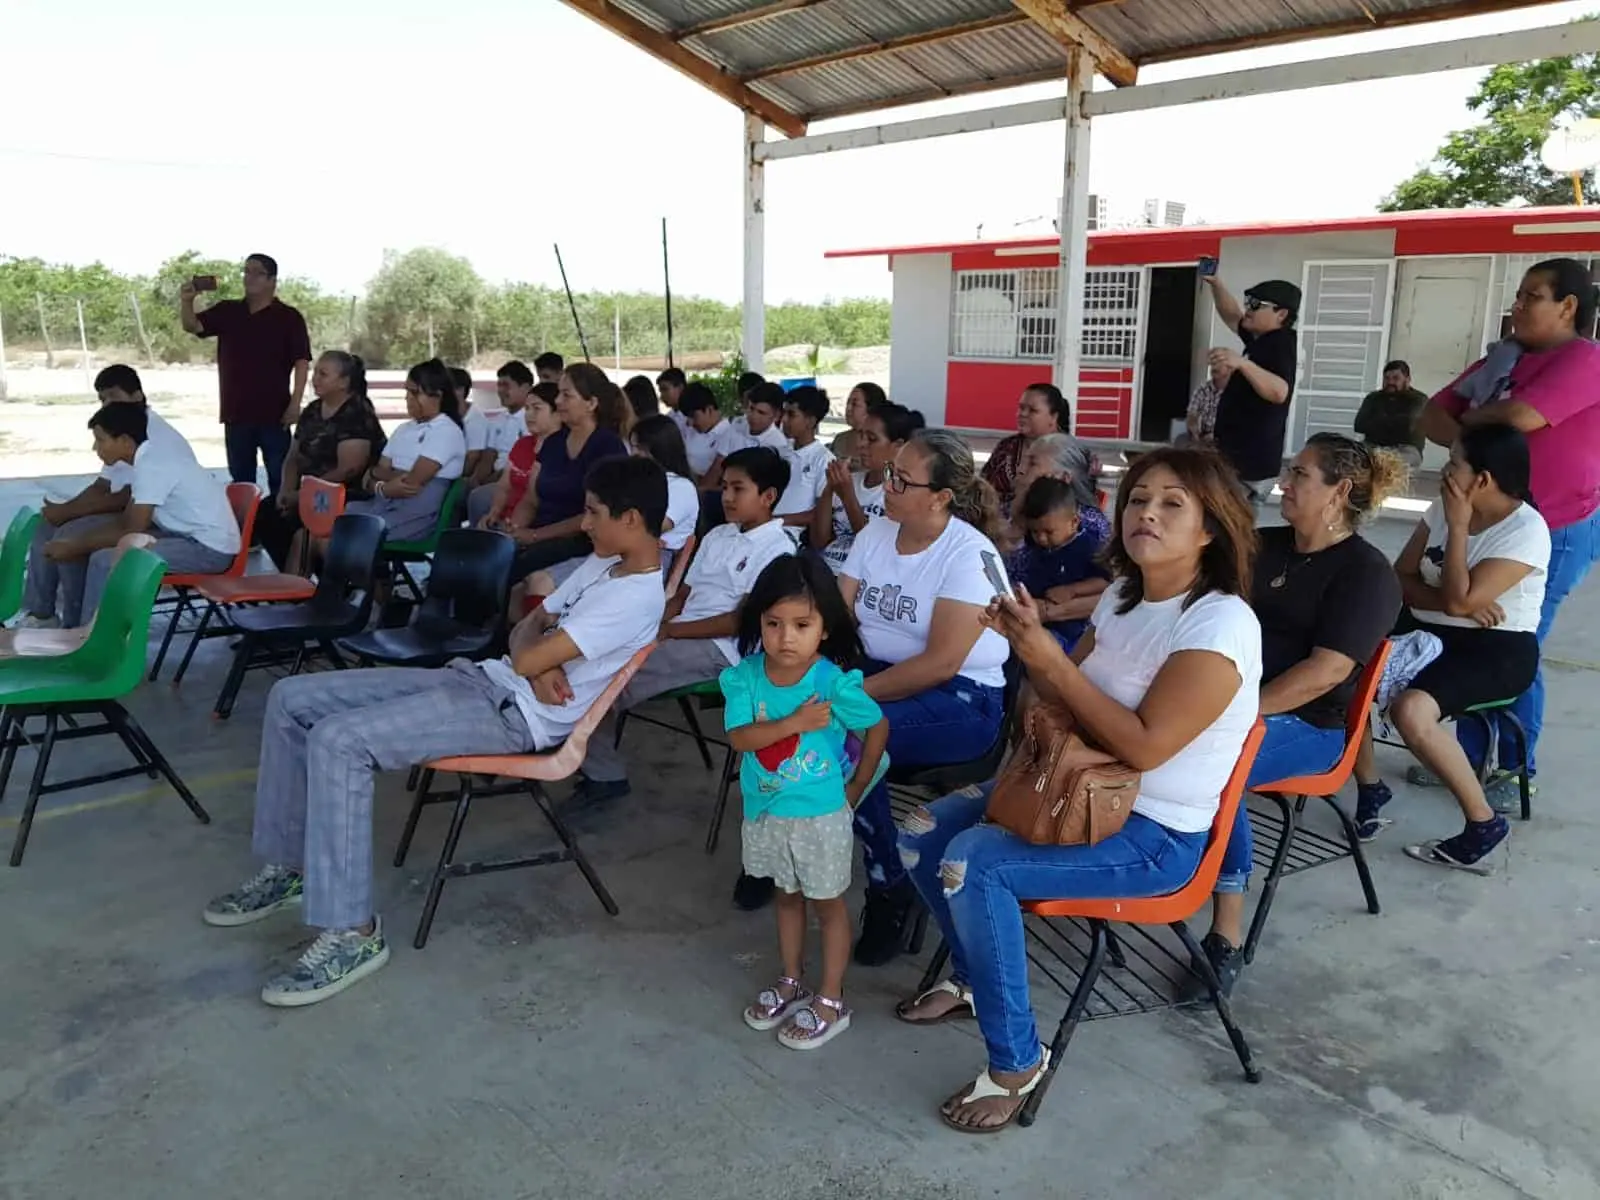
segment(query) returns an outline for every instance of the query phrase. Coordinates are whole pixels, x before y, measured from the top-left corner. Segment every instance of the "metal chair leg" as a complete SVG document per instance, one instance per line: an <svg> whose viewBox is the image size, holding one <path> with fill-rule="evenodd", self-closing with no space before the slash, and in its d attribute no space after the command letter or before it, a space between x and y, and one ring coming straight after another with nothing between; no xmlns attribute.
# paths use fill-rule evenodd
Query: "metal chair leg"
<svg viewBox="0 0 1600 1200"><path fill-rule="evenodd" d="M705 854L714 855L716 851L733 781L736 777L738 758L737 752L730 747L726 752L722 777L705 844Z"/></svg>
<svg viewBox="0 0 1600 1200"><path fill-rule="evenodd" d="M1283 821L1282 831L1258 901L1243 949L1244 963L1252 962L1278 887L1297 826L1298 807L1291 805L1287 796L1269 794L1264 797L1272 800L1279 806Z"/></svg>
<svg viewBox="0 0 1600 1200"><path fill-rule="evenodd" d="M930 960L929 964L916 988L916 994L920 995L938 982L949 960L950 950L948 943L941 940L941 944Z"/></svg>
<svg viewBox="0 0 1600 1200"><path fill-rule="evenodd" d="M108 721L116 727L125 740L136 739L142 746L145 754L201 824L209 824L212 818L173 769L168 761L153 741L132 716L119 704L113 702L103 709Z"/></svg>
<svg viewBox="0 0 1600 1200"><path fill-rule="evenodd" d="M1213 1002L1243 1069L1247 1082L1260 1083L1261 1073L1254 1065L1250 1049L1242 1031L1234 1019L1228 997L1224 994L1214 968L1184 922L1175 922L1170 926L1183 943L1209 991Z"/></svg>
<svg viewBox="0 0 1600 1200"><path fill-rule="evenodd" d="M1114 931L1108 927L1106 932L1107 950L1108 959L1112 966L1123 970L1127 969L1127 962L1120 941Z"/></svg>
<svg viewBox="0 0 1600 1200"><path fill-rule="evenodd" d="M178 668L171 682L174 688L180 685L185 674L213 616L217 614L219 606L214 602L208 601L199 623L191 638Z"/></svg>
<svg viewBox="0 0 1600 1200"><path fill-rule="evenodd" d="M1017 1117L1019 1126L1028 1127L1034 1123L1039 1108L1066 1051L1104 965L1108 946L1108 928L1105 920L1090 920L1091 944L1087 960L1052 1043L1050 1061L1040 1081L1027 1098Z"/></svg>
<svg viewBox="0 0 1600 1200"><path fill-rule="evenodd" d="M156 657L148 675L148 680L152 682L156 680L180 621L185 612L189 609L189 594L187 589L179 588L177 592L177 600Z"/></svg>
<svg viewBox="0 0 1600 1200"><path fill-rule="evenodd" d="M8 709L0 708L0 803L3 801L13 767L16 752L24 740L24 719L13 715Z"/></svg>
<svg viewBox="0 0 1600 1200"><path fill-rule="evenodd" d="M1515 739L1515 751L1520 765L1517 774L1520 796L1520 820L1525 821L1531 820L1531 784L1530 765L1528 759L1528 741L1525 728L1515 714L1508 709L1503 711L1503 716Z"/></svg>
<svg viewBox="0 0 1600 1200"><path fill-rule="evenodd" d="M10 866L17 867L21 863L28 840L57 736L58 716L53 710L45 714L45 729L30 784L29 791L9 860Z"/></svg>
<svg viewBox="0 0 1600 1200"><path fill-rule="evenodd" d="M572 857L573 861L580 871L607 913L613 917L618 915L620 909L579 845L576 838L548 800L542 787L536 782L530 782L529 791L540 810Z"/></svg>
<svg viewBox="0 0 1600 1200"><path fill-rule="evenodd" d="M226 719L230 716L238 694L255 652L254 640L248 635L241 637L227 676L220 691L213 714L216 719Z"/></svg>
<svg viewBox="0 0 1600 1200"><path fill-rule="evenodd" d="M1370 868L1365 856L1354 820L1338 802L1334 796L1322 797L1338 817L1343 827L1365 897L1369 913L1377 916L1381 910Z"/></svg>
<svg viewBox="0 0 1600 1200"><path fill-rule="evenodd" d="M413 839L421 813L427 802L427 797L436 772L431 769L424 770L419 767L413 767L413 782L408 783L408 789L415 792L414 801L406 822L394 859L395 868L403 867Z"/></svg>
<svg viewBox="0 0 1600 1200"><path fill-rule="evenodd" d="M713 766L708 744L700 726L692 704L687 697L679 697L679 705L689 730L694 738L705 768L710 771Z"/></svg>
<svg viewBox="0 0 1600 1200"><path fill-rule="evenodd" d="M907 943L907 953L914 956L922 952L931 915L926 905L919 902L917 914L913 920L911 931Z"/></svg>
<svg viewBox="0 0 1600 1200"><path fill-rule="evenodd" d="M625 726L629 715L626 710L621 710L616 713L615 724L615 735L613 745L614 749L620 747Z"/></svg>
<svg viewBox="0 0 1600 1200"><path fill-rule="evenodd" d="M450 827L444 842L429 888L413 944L419 950L425 947L446 878L450 873L458 843L467 818L473 796L471 775L462 774L460 778L460 791Z"/></svg>

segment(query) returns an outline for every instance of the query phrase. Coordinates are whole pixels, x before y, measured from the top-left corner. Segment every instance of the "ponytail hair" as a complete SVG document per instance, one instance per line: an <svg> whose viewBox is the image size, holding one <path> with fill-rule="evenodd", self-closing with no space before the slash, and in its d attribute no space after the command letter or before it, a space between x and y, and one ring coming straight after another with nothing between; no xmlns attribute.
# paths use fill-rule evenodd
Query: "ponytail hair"
<svg viewBox="0 0 1600 1200"><path fill-rule="evenodd" d="M1403 459L1391 452L1369 446L1343 434L1325 432L1314 435L1307 440L1306 449L1314 454L1325 485L1334 486L1344 480L1352 485L1344 506L1347 525L1354 530L1366 519L1376 513L1387 498L1403 492L1410 478L1410 469Z"/></svg>
<svg viewBox="0 0 1600 1200"><path fill-rule="evenodd" d="M1463 457L1474 472L1489 474L1502 493L1537 508L1531 490L1530 456L1526 437L1512 425L1485 424L1462 429L1458 440Z"/></svg>
<svg viewBox="0 0 1600 1200"><path fill-rule="evenodd" d="M346 384L348 397L364 405L371 406L367 383L365 363L360 356L344 350L335 349L326 351L321 356L335 363Z"/></svg>
<svg viewBox="0 0 1600 1200"><path fill-rule="evenodd" d="M440 401L440 411L449 417L458 427L462 425L461 404L450 370L439 358L435 357L412 367L407 374L407 382L415 385L425 394L438 397Z"/></svg>
<svg viewBox="0 0 1600 1200"><path fill-rule="evenodd" d="M970 449L962 438L947 429L925 429L919 427L908 439L924 456L929 469L930 485L935 490L947 490L951 493L950 512L972 526L990 540L998 540L1000 533L999 503L996 491L979 473ZM881 409L873 414L881 416Z"/></svg>
<svg viewBox="0 0 1600 1200"><path fill-rule="evenodd" d="M589 362L570 364L563 372L580 397L596 402L595 419L597 427L610 430L626 441L633 426L634 418L632 407L622 389L612 382L602 369Z"/></svg>
<svg viewBox="0 0 1600 1200"><path fill-rule="evenodd" d="M927 425L922 413L893 402L886 401L869 407L869 419L876 420L882 424L887 438L891 443L907 442Z"/></svg>

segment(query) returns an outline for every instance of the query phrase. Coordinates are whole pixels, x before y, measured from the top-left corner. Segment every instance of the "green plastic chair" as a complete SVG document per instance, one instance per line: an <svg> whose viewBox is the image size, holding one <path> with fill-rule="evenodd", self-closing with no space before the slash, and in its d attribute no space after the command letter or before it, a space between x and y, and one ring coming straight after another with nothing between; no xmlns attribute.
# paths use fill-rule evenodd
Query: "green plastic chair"
<svg viewBox="0 0 1600 1200"><path fill-rule="evenodd" d="M42 518L37 510L24 508L14 515L0 545L0 622L10 620L21 608L25 572L32 540L38 525Z"/></svg>
<svg viewBox="0 0 1600 1200"><path fill-rule="evenodd" d="M614 745L620 745L626 724L631 719L693 737L706 769L714 769L709 746L716 745L725 749L720 784L705 843L705 852L709 855L716 852L732 782L737 778L738 754L724 739L706 736L695 713L724 708L724 699L717 678L673 688L650 699L676 701L686 726L679 726L648 715L626 711L618 712Z"/></svg>
<svg viewBox="0 0 1600 1200"><path fill-rule="evenodd" d="M1488 702L1470 707L1457 718L1458 723L1472 721L1482 726L1486 751L1480 774L1483 782L1488 783L1490 765L1498 756L1497 718L1504 721L1513 734L1515 760L1521 764L1513 773L1519 783L1520 819L1524 821L1532 820L1531 803L1532 787L1527 765L1527 733L1512 709L1517 698L1513 698Z"/></svg>
<svg viewBox="0 0 1600 1200"><path fill-rule="evenodd" d="M37 744L37 757L22 817L9 860L13 868L21 863L39 800L44 795L134 776L164 777L201 823L211 819L148 736L120 702L144 680L152 608L165 571L165 562L147 550L126 550L110 574L102 600L84 645L58 657L16 658L0 661L0 801L4 796L18 748ZM46 784L46 774L57 742L104 735L117 734L137 762L136 766ZM43 736L29 738L24 731L29 718L43 718ZM92 725L63 724L80 715L100 715L104 723Z"/></svg>
<svg viewBox="0 0 1600 1200"><path fill-rule="evenodd" d="M424 561L437 552L439 541L444 531L457 527L462 523L468 483L464 476L452 481L442 501L435 527L427 537L421 539L385 541L383 552L384 560L390 565L393 585L397 590L403 586L411 592L414 602L420 604L423 600L423 593L409 569L408 564Z"/></svg>

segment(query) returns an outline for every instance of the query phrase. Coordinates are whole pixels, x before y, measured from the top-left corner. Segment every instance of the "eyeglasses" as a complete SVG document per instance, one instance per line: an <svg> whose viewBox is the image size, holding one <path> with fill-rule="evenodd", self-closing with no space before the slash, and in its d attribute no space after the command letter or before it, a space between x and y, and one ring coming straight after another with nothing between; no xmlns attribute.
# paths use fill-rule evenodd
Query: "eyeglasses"
<svg viewBox="0 0 1600 1200"><path fill-rule="evenodd" d="M932 483L922 483L908 479L893 464L884 468L885 489L896 494L903 494L909 489L916 488L921 489L934 490Z"/></svg>
<svg viewBox="0 0 1600 1200"><path fill-rule="evenodd" d="M1267 302L1255 297L1250 297L1246 299L1244 306L1247 311L1258 311L1264 309L1275 311L1281 311L1281 306Z"/></svg>

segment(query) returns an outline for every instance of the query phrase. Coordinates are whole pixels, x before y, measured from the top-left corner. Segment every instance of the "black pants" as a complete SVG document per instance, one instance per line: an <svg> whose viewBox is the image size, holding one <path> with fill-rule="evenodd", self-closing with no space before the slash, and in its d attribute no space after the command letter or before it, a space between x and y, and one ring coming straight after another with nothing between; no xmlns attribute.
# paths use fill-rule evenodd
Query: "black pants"
<svg viewBox="0 0 1600 1200"><path fill-rule="evenodd" d="M512 573L512 584L520 583L527 574L546 569L567 559L586 557L593 552L592 543L586 534L576 534L548 540L521 547L513 560Z"/></svg>
<svg viewBox="0 0 1600 1200"><path fill-rule="evenodd" d="M224 427L226 454L231 481L257 483L257 451L265 467L269 494L276 496L280 486L283 467L291 441L291 430L280 424L268 426L227 423Z"/></svg>

